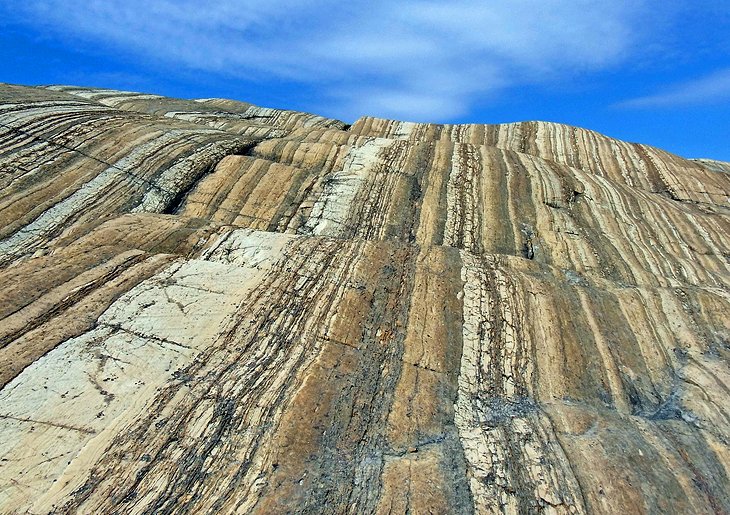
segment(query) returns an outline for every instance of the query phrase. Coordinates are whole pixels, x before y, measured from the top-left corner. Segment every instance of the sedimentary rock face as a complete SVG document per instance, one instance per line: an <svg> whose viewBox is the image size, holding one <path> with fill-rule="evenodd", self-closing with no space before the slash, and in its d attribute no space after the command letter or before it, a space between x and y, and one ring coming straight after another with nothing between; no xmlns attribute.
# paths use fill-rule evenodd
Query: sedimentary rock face
<svg viewBox="0 0 730 515"><path fill-rule="evenodd" d="M431 125L362 118L352 126L317 116L215 99L189 101L125 92L67 87L33 88L3 85L0 94L0 513L713 513L730 512L730 253L730 163L686 160L651 147L617 141L587 130L540 122L494 125Z"/></svg>

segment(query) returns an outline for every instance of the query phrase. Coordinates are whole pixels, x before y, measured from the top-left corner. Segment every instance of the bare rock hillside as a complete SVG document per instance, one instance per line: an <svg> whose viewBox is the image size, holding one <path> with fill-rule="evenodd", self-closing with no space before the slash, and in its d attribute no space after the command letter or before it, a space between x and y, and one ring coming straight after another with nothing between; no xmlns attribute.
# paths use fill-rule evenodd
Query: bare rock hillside
<svg viewBox="0 0 730 515"><path fill-rule="evenodd" d="M688 160L648 146L619 141L588 130L542 122L489 125L427 125L364 117L351 125L318 116L219 99L181 100L137 93L61 86L42 88L0 85L0 513L273 513L620 513L726 514L730 506L730 164L707 160Z"/></svg>

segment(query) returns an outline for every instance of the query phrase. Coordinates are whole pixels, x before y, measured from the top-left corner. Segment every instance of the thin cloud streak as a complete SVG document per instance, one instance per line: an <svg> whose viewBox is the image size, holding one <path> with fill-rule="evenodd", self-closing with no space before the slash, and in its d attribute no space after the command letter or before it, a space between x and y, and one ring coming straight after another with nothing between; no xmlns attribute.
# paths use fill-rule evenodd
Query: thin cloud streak
<svg viewBox="0 0 730 515"><path fill-rule="evenodd" d="M617 107L628 108L655 108L697 105L710 105L730 100L730 69L725 69L704 77L673 86L659 93L628 100L617 104Z"/></svg>
<svg viewBox="0 0 730 515"><path fill-rule="evenodd" d="M507 87L567 77L622 62L638 47L643 32L639 22L650 0L606 2L602 0L494 0L487 6L479 0L455 0L450 3L408 0L399 3L356 0L344 5L333 0L248 2L212 0L202 9L193 0L28 0L20 6L0 7L0 16L42 28L60 36L114 47L129 55L168 65L246 79L269 76L312 86L322 95L320 101L334 106L338 115L348 120L363 113L417 120L445 120L465 113L476 101L493 97Z"/></svg>

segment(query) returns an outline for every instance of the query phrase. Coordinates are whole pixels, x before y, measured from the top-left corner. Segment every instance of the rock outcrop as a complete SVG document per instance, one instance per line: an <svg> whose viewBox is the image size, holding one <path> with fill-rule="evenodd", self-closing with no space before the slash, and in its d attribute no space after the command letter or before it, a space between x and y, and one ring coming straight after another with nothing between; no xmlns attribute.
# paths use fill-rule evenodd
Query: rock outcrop
<svg viewBox="0 0 730 515"><path fill-rule="evenodd" d="M0 513L728 513L730 500L730 164L707 160L687 160L648 146L621 142L587 130L541 122L494 125L427 125L363 117L351 126L332 119L217 99L189 101L126 92L68 87L35 88L1 85L0 100Z"/></svg>

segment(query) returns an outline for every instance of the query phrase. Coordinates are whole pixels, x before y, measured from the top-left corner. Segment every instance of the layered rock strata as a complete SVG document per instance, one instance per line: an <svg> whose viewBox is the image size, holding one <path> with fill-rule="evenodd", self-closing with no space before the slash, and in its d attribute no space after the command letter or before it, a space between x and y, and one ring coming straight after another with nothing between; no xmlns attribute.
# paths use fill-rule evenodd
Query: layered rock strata
<svg viewBox="0 0 730 515"><path fill-rule="evenodd" d="M651 147L618 141L587 130L540 122L496 125L426 125L362 117L352 126L317 116L216 99L189 101L135 93L67 87L32 88L1 85L0 94L0 513L723 513L730 511L730 264L730 164L707 160L686 160Z"/></svg>

